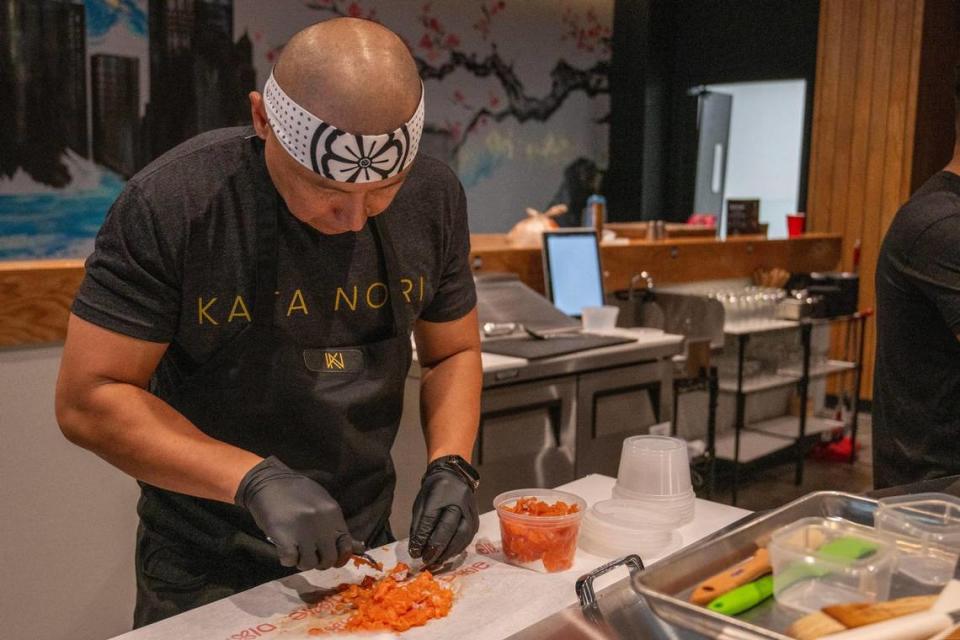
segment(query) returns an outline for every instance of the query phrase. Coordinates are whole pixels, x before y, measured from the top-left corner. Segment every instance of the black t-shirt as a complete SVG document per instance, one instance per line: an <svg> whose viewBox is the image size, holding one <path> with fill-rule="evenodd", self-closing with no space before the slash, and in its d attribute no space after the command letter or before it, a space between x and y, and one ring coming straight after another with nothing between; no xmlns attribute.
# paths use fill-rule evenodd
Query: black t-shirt
<svg viewBox="0 0 960 640"><path fill-rule="evenodd" d="M74 314L104 328L143 340L171 343L159 367L173 380L184 379L252 321L255 280L256 179L267 176L262 145L249 127L216 130L196 137L158 158L131 180L112 207L96 239L95 251L86 262L86 273L73 306ZM385 268L369 224L357 233L325 235L296 219L278 197L278 287L275 305L275 323L303 347L362 345L388 337L394 331ZM475 306L476 295L469 263L469 235L464 192L453 172L439 161L420 155L389 208L380 215L392 217L390 227L401 273L388 275L399 282L409 326L418 318L437 323L461 318Z"/></svg>
<svg viewBox="0 0 960 640"><path fill-rule="evenodd" d="M941 171L924 184L897 213L883 241L876 270L877 325L877 345L873 403L874 485L882 487L960 473L960 341L957 336L960 332L960 175Z"/></svg>

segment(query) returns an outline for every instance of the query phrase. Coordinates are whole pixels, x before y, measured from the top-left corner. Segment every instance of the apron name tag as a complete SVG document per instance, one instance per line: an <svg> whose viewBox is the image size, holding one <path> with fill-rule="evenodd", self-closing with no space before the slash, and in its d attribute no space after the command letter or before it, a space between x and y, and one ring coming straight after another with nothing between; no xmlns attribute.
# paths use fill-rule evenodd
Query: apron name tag
<svg viewBox="0 0 960 640"><path fill-rule="evenodd" d="M364 370L364 356L362 351L358 349L330 350L318 349L308 349L303 352L304 363L309 371L324 373L355 373Z"/></svg>

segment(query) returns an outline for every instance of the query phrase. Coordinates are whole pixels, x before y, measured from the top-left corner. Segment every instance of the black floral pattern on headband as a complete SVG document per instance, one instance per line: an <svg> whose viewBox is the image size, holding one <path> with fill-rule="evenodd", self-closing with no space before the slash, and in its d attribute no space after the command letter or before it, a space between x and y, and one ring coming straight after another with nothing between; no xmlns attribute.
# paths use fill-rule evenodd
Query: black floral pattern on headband
<svg viewBox="0 0 960 640"><path fill-rule="evenodd" d="M399 131L400 136L394 133L377 136L364 136L345 133L323 122L317 129L312 139L310 153L314 171L327 178L342 182L369 182L373 180L382 180L397 174L403 167L410 148L410 136L405 124ZM376 174L377 178L371 179L371 174Z"/></svg>

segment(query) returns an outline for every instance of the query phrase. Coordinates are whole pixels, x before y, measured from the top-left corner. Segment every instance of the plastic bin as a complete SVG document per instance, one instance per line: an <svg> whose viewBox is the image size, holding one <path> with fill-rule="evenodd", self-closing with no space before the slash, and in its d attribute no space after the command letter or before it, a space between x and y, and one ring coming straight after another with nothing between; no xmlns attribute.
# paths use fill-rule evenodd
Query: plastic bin
<svg viewBox="0 0 960 640"><path fill-rule="evenodd" d="M889 537L871 528L843 520L811 517L801 519L774 532L769 547L774 579L774 595L778 603L800 611L813 612L834 604L883 600L888 598L892 575L896 568L897 556L896 544Z"/></svg>
<svg viewBox="0 0 960 640"><path fill-rule="evenodd" d="M926 493L881 499L875 518L875 528L897 536L899 552L898 570L920 583L938 586L943 585L953 578L960 550L960 498L940 493Z"/></svg>

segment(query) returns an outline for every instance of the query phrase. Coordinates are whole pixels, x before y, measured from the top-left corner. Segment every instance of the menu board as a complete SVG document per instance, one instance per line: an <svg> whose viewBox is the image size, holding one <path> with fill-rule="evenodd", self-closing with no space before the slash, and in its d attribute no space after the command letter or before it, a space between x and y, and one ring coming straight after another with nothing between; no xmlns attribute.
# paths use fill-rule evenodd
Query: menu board
<svg viewBox="0 0 960 640"><path fill-rule="evenodd" d="M726 231L727 235L743 235L756 234L760 233L759 213L760 205L760 199L752 199L732 200L727 200L727 218Z"/></svg>

